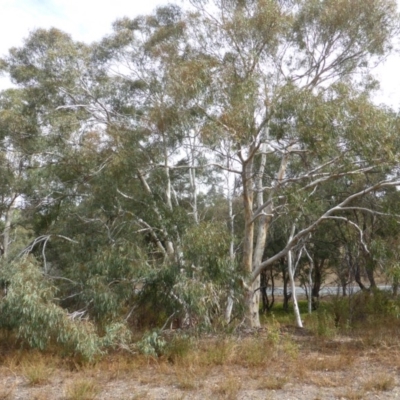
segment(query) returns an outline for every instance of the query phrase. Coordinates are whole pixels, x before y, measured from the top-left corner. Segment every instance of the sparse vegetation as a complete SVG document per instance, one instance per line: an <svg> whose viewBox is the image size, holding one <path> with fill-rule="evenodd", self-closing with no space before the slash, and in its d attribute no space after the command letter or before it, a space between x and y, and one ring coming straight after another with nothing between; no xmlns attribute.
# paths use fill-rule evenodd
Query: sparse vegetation
<svg viewBox="0 0 400 400"><path fill-rule="evenodd" d="M121 396L145 397L149 391L166 390L157 397L180 398L199 392L207 398L235 399L247 390L271 393L306 383L316 389L342 390L346 399L377 391L382 396L397 388L392 368L400 359L400 262L400 172L400 112L377 104L372 98L378 86L371 67L387 57L400 31L396 0L186 0L187 8L172 4L162 6L147 16L117 20L112 31L94 44L83 44L57 28L33 30L21 46L0 57L0 73L13 81L14 87L0 91L0 367L3 373L0 397L13 397L15 391L28 390L30 398L50 397L43 387L59 385L66 400L91 400L132 381L140 390L125 387ZM326 299L320 296L325 283L336 288ZM297 299L296 288L300 283L308 299ZM277 282L282 288L281 298L270 292ZM378 283L388 283L392 290L378 290ZM368 371L357 378L355 370Z"/></svg>
<svg viewBox="0 0 400 400"><path fill-rule="evenodd" d="M94 400L100 391L99 384L92 380L82 379L78 379L68 384L65 390L65 400Z"/></svg>
<svg viewBox="0 0 400 400"><path fill-rule="evenodd" d="M395 387L396 383L395 379L393 376L386 374L379 373L369 378L368 381L364 382L364 383L363 387L365 391L390 391Z"/></svg>
<svg viewBox="0 0 400 400"><path fill-rule="evenodd" d="M40 357L29 360L24 360L21 366L22 371L23 375L26 379L30 385L34 386L46 384L50 381L52 373L52 368L48 365L51 364L51 359L47 361L45 357Z"/></svg>
<svg viewBox="0 0 400 400"><path fill-rule="evenodd" d="M270 321L275 326L270 332L267 328L257 332L202 337L169 333L164 338L168 351L156 358L137 353L133 354L115 352L91 365L80 366L72 359L57 358L50 353L34 354L26 350L16 353L12 351L2 359L0 366L1 379L10 379L14 384L9 387L3 384L2 397L12 399L16 392L29 389L32 394L31 398L59 398L50 390L59 386L59 380L63 381L64 399L89 399L102 398L103 392L113 394L118 386L125 395L114 395L114 398L146 398L157 397L158 390L169 393L168 398L185 398L190 393L203 393L203 398L234 399L250 390L257 395L263 393L263 398L276 398L275 393L284 393L292 387L289 383L328 390L347 400L362 400L368 392L389 393L397 388L392 370L400 361L400 345L388 347L384 343L369 345L367 338L374 335L382 335L382 327L370 325L368 329L350 336L345 336L339 333L333 337L324 337L307 330L302 332L292 331L285 324L279 327L279 316ZM36 360L39 366L37 374L32 373ZM43 383L47 386L45 391L41 391ZM22 384L27 379L29 386ZM18 382L18 376L25 378ZM297 349L294 355L291 348Z"/></svg>
<svg viewBox="0 0 400 400"><path fill-rule="evenodd" d="M217 398L221 399L232 400L237 400L239 392L242 386L242 381L241 383L242 378L239 376L229 375L224 377L212 388L212 392Z"/></svg>

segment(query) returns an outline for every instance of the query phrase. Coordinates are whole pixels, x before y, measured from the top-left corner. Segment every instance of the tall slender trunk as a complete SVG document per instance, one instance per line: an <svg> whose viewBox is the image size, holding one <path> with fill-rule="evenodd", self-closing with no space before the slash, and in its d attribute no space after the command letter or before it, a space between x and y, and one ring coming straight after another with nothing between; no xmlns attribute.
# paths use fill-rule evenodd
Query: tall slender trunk
<svg viewBox="0 0 400 400"><path fill-rule="evenodd" d="M294 277L295 271L295 267L293 261L293 254L292 250L290 250L287 257L288 263L288 271L291 288L292 292L293 300L293 306L295 317L296 324L298 328L303 328L303 326L299 309L297 299L295 281ZM290 242L292 240L295 233L295 225L293 225L289 239Z"/></svg>
<svg viewBox="0 0 400 400"><path fill-rule="evenodd" d="M292 293L288 291L289 276L288 274L287 267L284 262L284 258L282 258L280 262L281 264L282 275L283 283L283 308L285 312L289 312L289 303Z"/></svg>
<svg viewBox="0 0 400 400"><path fill-rule="evenodd" d="M195 152L194 145L195 147L196 138L193 138L193 143L192 141L190 137L189 136L190 156L190 163L191 167L189 170L189 176L191 191L191 203L194 221L197 225L199 222L198 214L197 197L196 175L195 164Z"/></svg>
<svg viewBox="0 0 400 400"><path fill-rule="evenodd" d="M291 286L293 302L293 306L296 324L298 328L303 328L303 326L299 309L297 299L295 282L294 277L293 255L291 249L288 253L288 271L290 284Z"/></svg>
<svg viewBox="0 0 400 400"><path fill-rule="evenodd" d="M272 189L270 190L267 202L264 202L263 191L263 178L266 162L266 145L265 143L260 146L261 154L260 164L254 181L253 175L255 146L250 147L249 152L249 158L243 164L242 172L244 212L245 220L245 233L243 251L243 264L244 270L247 274L251 274L261 264L271 220L274 210L273 199L284 177L287 167L290 151L290 149L282 158L278 173ZM260 305L260 275L253 276L251 282L246 287L247 313L245 318L247 326L254 327L260 327L259 313ZM255 215L253 211L254 197L254 182L255 185L258 214ZM255 219L257 222L256 242L254 246L254 229ZM265 134L268 136L268 127Z"/></svg>
<svg viewBox="0 0 400 400"><path fill-rule="evenodd" d="M12 203L8 208L5 214L5 225L3 233L3 257L6 261L8 259L9 253L10 235L12 219Z"/></svg>
<svg viewBox="0 0 400 400"><path fill-rule="evenodd" d="M315 263L315 260L314 263L314 281L312 289L312 295L313 309L315 310L318 308L319 304L319 300L320 292L323 281L323 269L325 261L325 259L321 259L318 263L318 258Z"/></svg>
<svg viewBox="0 0 400 400"><path fill-rule="evenodd" d="M175 254L175 250L172 241L170 240L168 232L163 227L159 230L162 234L162 239L165 244L162 244L160 239L155 232L154 228L149 226L146 222L138 218L139 221L143 221L140 223L147 228L151 228L150 233L155 239L157 246L161 249L163 249L163 253L169 258L173 258ZM152 191L144 176L140 170L138 170L137 175L146 193L153 196ZM159 222L162 227L163 221L161 214L156 205L156 204L153 198L153 208ZM171 194L171 186L169 186L169 194ZM172 211L172 202L170 205Z"/></svg>
<svg viewBox="0 0 400 400"><path fill-rule="evenodd" d="M309 261L308 283L309 290L308 293L308 314L312 314L312 307L313 303L312 298L313 278L312 279L314 267L314 261L313 259L308 252L306 247L304 247L305 252Z"/></svg>
<svg viewBox="0 0 400 400"><path fill-rule="evenodd" d="M7 260L9 255L10 236L12 221L14 205L17 198L17 194L13 193L11 196L9 205L5 213L5 224L3 232L3 244L2 242L3 250L3 256L2 254L3 259Z"/></svg>
<svg viewBox="0 0 400 400"><path fill-rule="evenodd" d="M366 273L367 277L370 284L370 289L376 289L377 287L374 274L375 264L373 259L371 255L369 254L365 256L366 260L366 267L365 265Z"/></svg>
<svg viewBox="0 0 400 400"><path fill-rule="evenodd" d="M243 265L244 273L248 275L252 274L253 266L254 232L253 209L253 199L254 195L253 180L253 159L251 156L243 166L242 174L243 188L243 198L244 208L245 228L243 246ZM259 314L259 297L255 291L259 286L259 277L258 277L249 285L245 285L246 295L246 302L247 308L245 316L245 325L251 327L260 327ZM250 148L249 153L253 152L255 148Z"/></svg>
<svg viewBox="0 0 400 400"><path fill-rule="evenodd" d="M166 135L167 134L163 133L164 156L164 169L166 180L166 187L165 191L166 203L168 208L171 212L173 211L172 200L172 195L170 175L170 169L168 163L169 158L168 155L168 151ZM171 240L167 240L166 245L167 254L170 259L173 259L175 255L175 249Z"/></svg>
<svg viewBox="0 0 400 400"><path fill-rule="evenodd" d="M349 265L354 271L354 278L356 282L359 286L362 291L365 291L366 289L365 285L362 283L361 276L360 265L358 260L353 260L353 257L349 251L348 257L348 261Z"/></svg>
<svg viewBox="0 0 400 400"><path fill-rule="evenodd" d="M269 199L270 203L265 209L261 216L258 217L256 240L252 264L252 270L258 268L261 263L265 248L266 239L273 210L271 194ZM264 204L263 187L263 178L266 162L266 146L265 143L260 146L261 154L261 159L256 178L257 202L257 208L261 208ZM259 318L260 298L261 293L259 289L260 285L260 276L252 283L254 308L257 308L258 311L254 321L255 327L261 326Z"/></svg>
<svg viewBox="0 0 400 400"><path fill-rule="evenodd" d="M230 235L229 257L230 267L231 271L233 271L235 266L234 264L235 260L234 243L234 221L233 206L233 202L234 186L231 191L230 181L231 175L228 170L226 177L227 181L227 197L229 217ZM225 319L228 324L231 320L231 317L233 309L234 301L234 293L232 288L230 288L227 300L227 305L225 313ZM229 145L227 160L227 169L231 168L230 155L230 143Z"/></svg>

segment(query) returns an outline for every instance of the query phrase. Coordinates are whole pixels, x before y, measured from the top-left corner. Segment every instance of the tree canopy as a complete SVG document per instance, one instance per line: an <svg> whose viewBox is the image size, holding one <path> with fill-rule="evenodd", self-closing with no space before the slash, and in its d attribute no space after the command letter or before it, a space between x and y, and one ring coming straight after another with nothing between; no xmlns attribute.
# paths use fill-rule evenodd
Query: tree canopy
<svg viewBox="0 0 400 400"><path fill-rule="evenodd" d="M21 48L12 48L0 64L16 87L0 92L0 168L2 255L0 276L8 292L0 301L0 308L9 315L24 302L36 305L22 311L36 324L49 324L55 318L64 333L72 330L68 315L78 312L87 315L93 326L86 335L99 346L114 341L113 334L127 324L159 327L174 319L182 326L211 325L231 319L232 308L252 327L259 327L260 274L280 262L286 263L304 251L315 260L331 259L327 264L345 280L339 260L358 256L373 282L373 271L397 253L399 164L399 119L396 110L374 104L371 97L380 84L373 77L373 67L387 56L400 29L395 0L190 0L182 9L177 4L157 8L153 14L115 21L112 33L92 45L77 42L56 28L33 30ZM19 285L31 278L39 286L24 294ZM4 324L13 330L25 316L19 314ZM387 262L388 272L398 282L396 262ZM69 333L54 340L73 344L76 337ZM20 336L27 337L26 325L20 325ZM43 346L42 339L32 336L33 344ZM54 317L42 317L48 308Z"/></svg>

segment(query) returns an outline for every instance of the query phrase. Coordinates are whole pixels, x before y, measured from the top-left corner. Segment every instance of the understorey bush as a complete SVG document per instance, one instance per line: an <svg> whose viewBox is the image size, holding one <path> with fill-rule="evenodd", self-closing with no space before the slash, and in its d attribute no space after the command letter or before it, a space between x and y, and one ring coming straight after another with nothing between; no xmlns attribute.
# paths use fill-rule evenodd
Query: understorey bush
<svg viewBox="0 0 400 400"><path fill-rule="evenodd" d="M55 296L57 290L42 273L33 256L28 256L16 262L5 265L1 268L0 277L7 284L7 291L0 301L0 329L16 332L16 336L23 344L35 348L44 349L51 345L58 345L65 354L78 356L85 360L90 361L103 354L107 348L127 343L131 335L123 323L111 323L103 328L103 336L99 335L94 324L87 320L75 320L71 318L67 311L57 304Z"/></svg>

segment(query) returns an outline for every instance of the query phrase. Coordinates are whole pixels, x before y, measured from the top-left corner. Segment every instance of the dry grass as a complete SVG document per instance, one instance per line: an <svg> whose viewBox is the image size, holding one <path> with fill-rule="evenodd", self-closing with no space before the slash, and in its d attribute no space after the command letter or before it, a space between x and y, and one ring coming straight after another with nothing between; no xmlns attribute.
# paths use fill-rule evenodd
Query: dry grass
<svg viewBox="0 0 400 400"><path fill-rule="evenodd" d="M394 370L400 363L400 344L387 347L387 343L377 339L370 348L372 336L383 337L372 324L363 330L346 336L338 334L333 337L315 336L307 330L301 331L290 329L277 330L276 326L249 334L212 336L200 339L180 337L169 346L166 354L158 359L118 352L110 355L92 365L83 366L73 359L65 360L35 351L22 351L8 352L0 361L0 374L5 382L13 382L10 373L17 378L15 387L0 386L0 400L10 400L17 397L20 390L27 390L26 381L31 385L64 385L64 400L90 400L102 398L99 389L118 387L126 385L126 394L111 399L134 399L157 398L160 388L169 392L168 398L187 398L199 394L204 398L235 399L251 388L264 396L277 397L272 391L284 393L290 384L313 386L313 391L309 398L315 400L315 388L325 388L339 398L350 400L362 400L368 392L383 392L392 390L395 386ZM38 400L48 400L52 398L47 388L31 388L30 398ZM354 389L354 382L364 378L359 391Z"/></svg>
<svg viewBox="0 0 400 400"><path fill-rule="evenodd" d="M339 399L350 400L363 400L365 395L363 391L359 391L359 390L356 391L352 389L350 389L344 392L340 392L337 396Z"/></svg>
<svg viewBox="0 0 400 400"><path fill-rule="evenodd" d="M341 371L350 367L354 364L354 357L351 355L345 355L343 354L339 355L327 356L323 354L320 354L316 357L312 357L303 361L303 367L309 369L313 371L323 371L327 372L332 371Z"/></svg>
<svg viewBox="0 0 400 400"><path fill-rule="evenodd" d="M149 395L148 391L143 391L139 393L136 393L133 395L129 397L129 399L130 400L144 400L149 399ZM128 400L128 399L127 397L126 400Z"/></svg>
<svg viewBox="0 0 400 400"><path fill-rule="evenodd" d="M51 395L50 395L46 392L45 391L41 391L31 395L31 399L34 400L50 400L52 399Z"/></svg>
<svg viewBox="0 0 400 400"><path fill-rule="evenodd" d="M24 377L28 382L29 385L34 386L43 385L49 383L51 376L53 372L53 368L51 366L51 359L48 364L42 357L38 360L25 360L21 363L20 368Z"/></svg>
<svg viewBox="0 0 400 400"><path fill-rule="evenodd" d="M10 400L14 398L14 393L16 386L16 384L11 385L13 386L7 387L6 385L2 386L0 386L0 400Z"/></svg>
<svg viewBox="0 0 400 400"><path fill-rule="evenodd" d="M201 343L199 350L196 357L198 363L202 365L211 366L219 366L228 364L232 363L235 357L237 350L237 344L234 339L230 338L224 338L221 340L209 342L208 346L204 346L204 343Z"/></svg>
<svg viewBox="0 0 400 400"><path fill-rule="evenodd" d="M256 383L256 390L281 390L287 382L288 381L287 377L277 376L266 376L268 377L263 377L258 379Z"/></svg>
<svg viewBox="0 0 400 400"><path fill-rule="evenodd" d="M394 377L388 374L382 373L379 374L371 377L363 384L363 386L364 390L369 392L372 391L389 391L393 390L396 385L396 383Z"/></svg>
<svg viewBox="0 0 400 400"><path fill-rule="evenodd" d="M199 374L190 370L183 368L179 367L175 367L176 387L182 390L197 390L203 386L202 379L201 381L201 376L204 371L198 370Z"/></svg>
<svg viewBox="0 0 400 400"><path fill-rule="evenodd" d="M242 385L241 379L235 375L228 375L212 389L213 394L220 399L232 400L236 400Z"/></svg>
<svg viewBox="0 0 400 400"><path fill-rule="evenodd" d="M99 393L100 389L99 385L93 380L84 379L80 379L72 382L68 384L65 390L65 400L94 400Z"/></svg>

